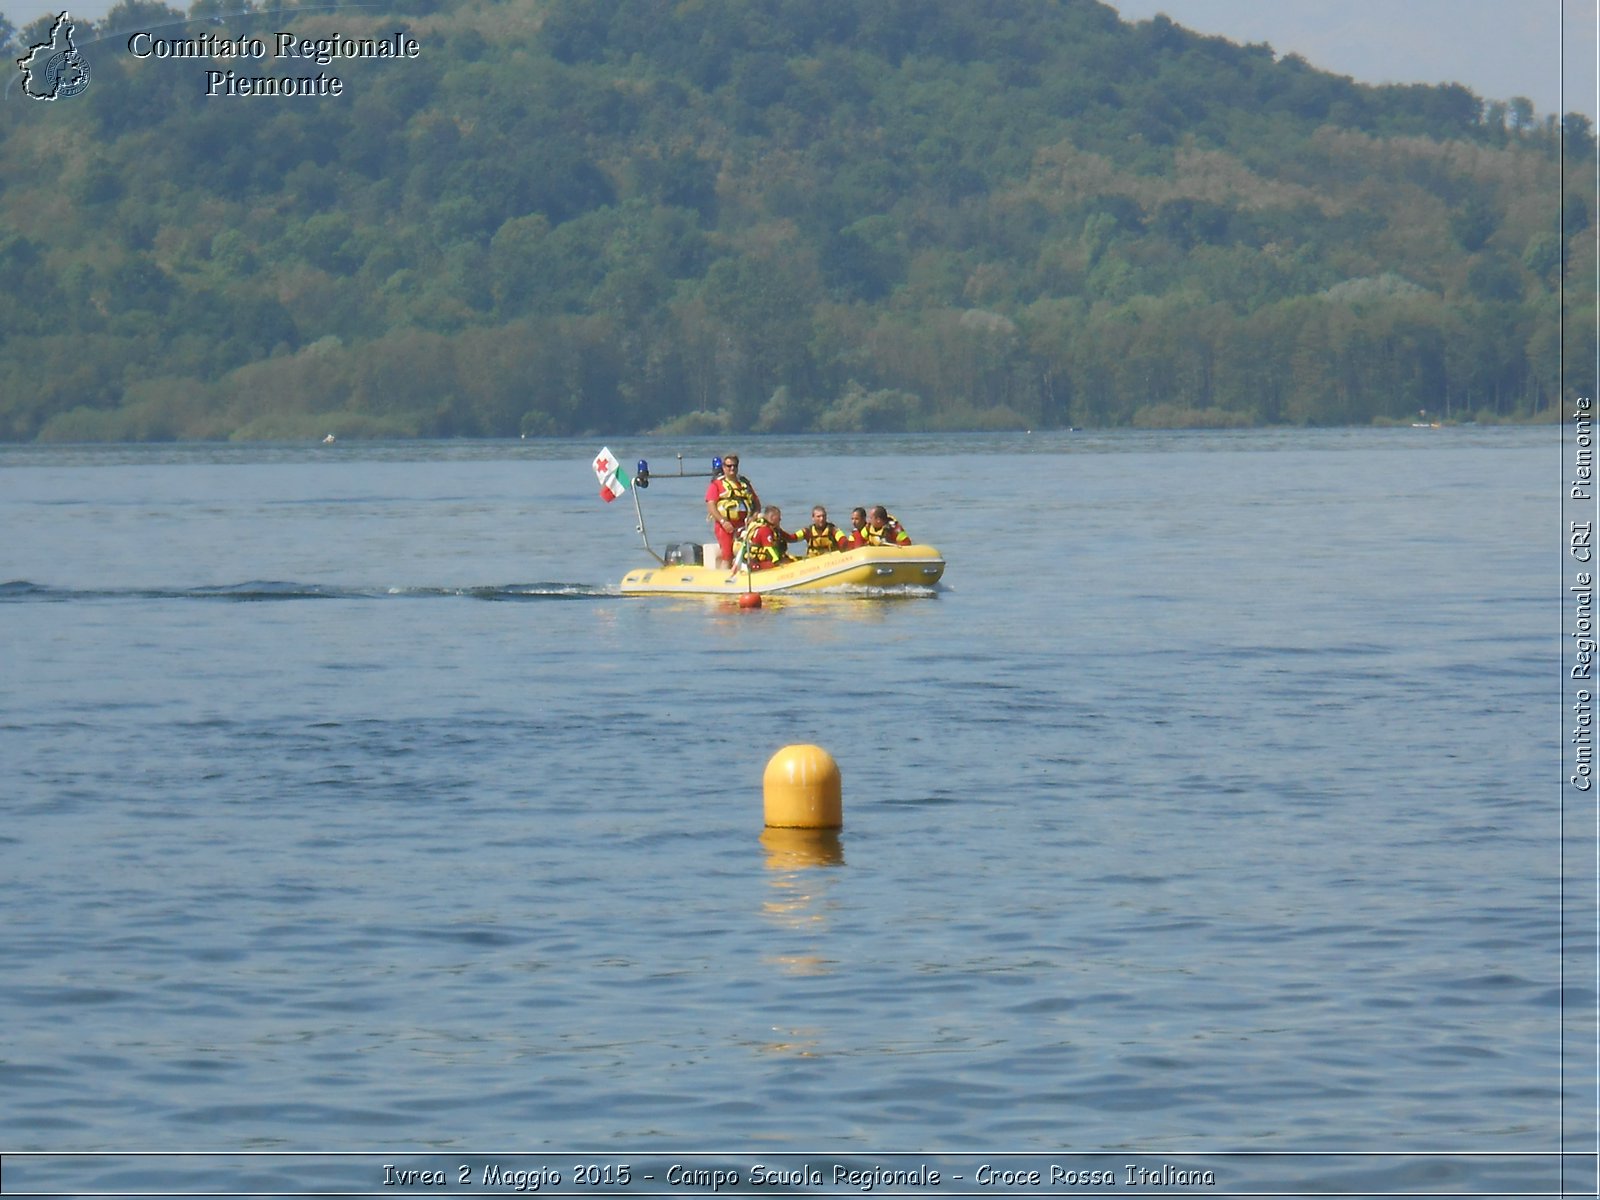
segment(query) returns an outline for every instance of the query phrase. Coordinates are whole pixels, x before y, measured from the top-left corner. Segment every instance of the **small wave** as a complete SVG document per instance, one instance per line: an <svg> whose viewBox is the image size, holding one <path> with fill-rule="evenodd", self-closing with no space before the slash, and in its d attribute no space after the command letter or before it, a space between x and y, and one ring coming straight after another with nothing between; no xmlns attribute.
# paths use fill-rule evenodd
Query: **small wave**
<svg viewBox="0 0 1600 1200"><path fill-rule="evenodd" d="M463 597L496 601L586 599L616 595L615 590L586 584L554 582L460 587L392 587L387 592L392 596L431 597Z"/></svg>
<svg viewBox="0 0 1600 1200"><path fill-rule="evenodd" d="M260 602L306 600L370 600L404 598L462 598L516 601L586 599L614 596L615 591L592 585L560 582L450 587L420 587L398 586L366 588L341 587L285 581L250 581L234 584L185 587L61 588L22 580L0 583L0 602L65 602L87 600L202 600L236 602Z"/></svg>
<svg viewBox="0 0 1600 1200"><path fill-rule="evenodd" d="M153 598L184 598L253 601L340 598L364 598L368 593L309 584L281 581L248 581L239 584L207 586L153 593Z"/></svg>

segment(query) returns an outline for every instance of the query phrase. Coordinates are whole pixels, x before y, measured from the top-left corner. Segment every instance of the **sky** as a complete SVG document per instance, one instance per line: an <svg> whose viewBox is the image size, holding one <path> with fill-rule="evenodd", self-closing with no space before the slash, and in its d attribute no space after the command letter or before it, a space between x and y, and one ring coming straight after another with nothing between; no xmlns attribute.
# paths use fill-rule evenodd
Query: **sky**
<svg viewBox="0 0 1600 1200"><path fill-rule="evenodd" d="M1126 20L1144 20L1164 11L1172 21L1201 33L1222 35L1235 42L1268 42L1278 54L1296 53L1318 68L1349 76L1362 83L1462 83L1487 101L1527 97L1540 115L1576 111L1596 121L1596 0L1105 0Z"/></svg>
<svg viewBox="0 0 1600 1200"><path fill-rule="evenodd" d="M1127 20L1143 20L1163 11L1179 25L1239 42L1267 42L1280 54L1297 53L1318 68L1350 76L1362 83L1462 83L1488 101L1527 96L1540 115L1578 111L1600 123L1600 105L1596 96L1596 0L1105 0ZM0 0L0 10L18 27L66 2L77 16L99 20L115 0ZM168 0L174 6L187 10L187 0ZM282 0L283 7L293 7L296 0Z"/></svg>

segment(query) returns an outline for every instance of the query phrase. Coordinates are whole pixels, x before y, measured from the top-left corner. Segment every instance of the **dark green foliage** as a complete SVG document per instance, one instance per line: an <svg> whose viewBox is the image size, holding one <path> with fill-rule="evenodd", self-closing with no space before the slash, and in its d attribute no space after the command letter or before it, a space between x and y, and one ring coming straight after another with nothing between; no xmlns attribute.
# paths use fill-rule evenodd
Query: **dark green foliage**
<svg viewBox="0 0 1600 1200"><path fill-rule="evenodd" d="M1591 226L1589 200L1580 191L1574 190L1564 194L1561 217L1561 223L1564 236L1569 238L1585 232Z"/></svg>
<svg viewBox="0 0 1600 1200"><path fill-rule="evenodd" d="M1225 206L1198 200L1184 198L1163 203L1156 211L1152 224L1154 231L1168 238L1185 250L1204 244L1222 244L1228 241L1233 211Z"/></svg>
<svg viewBox="0 0 1600 1200"><path fill-rule="evenodd" d="M1505 258L1495 255L1482 255L1474 261L1469 271L1468 286L1473 296L1481 300L1507 302L1521 299L1524 289L1524 277L1514 264Z"/></svg>
<svg viewBox="0 0 1600 1200"><path fill-rule="evenodd" d="M1498 225L1498 218L1480 196L1471 195L1451 218L1451 230L1463 249L1469 252L1477 252L1486 244Z"/></svg>
<svg viewBox="0 0 1600 1200"><path fill-rule="evenodd" d="M114 38L92 43L93 85L81 100L0 108L0 439L544 435L650 429L806 431L1405 420L1417 411L1498 418L1548 413L1557 404L1560 296L1576 329L1594 317L1564 271L1593 256L1593 215L1581 181L1595 151L1585 118L1538 119L1524 98L1486 105L1460 85L1365 87L1289 56L1195 34L1164 18L1130 25L1091 0L431 0L400 17L304 10L290 23L299 36L386 34L415 20L423 56L403 62L330 64L348 88L339 99L207 99L203 72L221 64L248 74L304 73L264 63L132 59ZM152 0L123 0L101 28L270 38L284 20L197 0L189 18ZM27 45L49 33L53 12L0 39Z"/></svg>

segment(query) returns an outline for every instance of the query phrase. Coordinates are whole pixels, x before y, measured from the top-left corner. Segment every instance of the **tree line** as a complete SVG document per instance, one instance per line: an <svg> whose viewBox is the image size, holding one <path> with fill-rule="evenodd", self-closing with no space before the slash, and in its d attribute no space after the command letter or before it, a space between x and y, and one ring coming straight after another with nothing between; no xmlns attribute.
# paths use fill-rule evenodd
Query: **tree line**
<svg viewBox="0 0 1600 1200"><path fill-rule="evenodd" d="M0 110L0 358L11 386L0 394L0 440L571 435L584 432L873 431L1540 418L1562 408L1560 362L1593 363L1594 298L1581 269L1594 259L1593 132L1581 114L1539 117L1524 98L1485 101L1460 85L1370 87L1315 69L1294 56L1194 34L1164 19L1129 24L1095 0L703 0L430 0L382 15L367 7L291 14L125 0L97 27L79 21L76 37L94 72L83 96L45 105L9 95ZM347 93L335 100L206 99L201 75L215 62L134 60L120 45L134 29L268 36L290 20L297 36L373 36L404 27L422 46L415 61L341 64ZM8 57L47 36L53 13L18 30L0 17Z"/></svg>

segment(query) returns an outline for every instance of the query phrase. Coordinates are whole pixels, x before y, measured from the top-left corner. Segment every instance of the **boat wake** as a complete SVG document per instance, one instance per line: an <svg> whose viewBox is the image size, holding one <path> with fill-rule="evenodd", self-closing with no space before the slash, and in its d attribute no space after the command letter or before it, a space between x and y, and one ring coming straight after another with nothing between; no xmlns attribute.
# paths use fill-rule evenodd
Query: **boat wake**
<svg viewBox="0 0 1600 1200"><path fill-rule="evenodd" d="M20 580L0 583L0 603L38 602L55 603L88 600L194 600L240 602L259 602L309 600L377 600L390 599L463 598L498 601L578 600L617 597L616 590L586 584L551 582L455 587L419 587L399 586L359 588L279 581L250 581L231 585L188 587L62 588Z"/></svg>
<svg viewBox="0 0 1600 1200"><path fill-rule="evenodd" d="M883 586L868 584L844 584L816 589L802 593L778 593L787 598L796 595L804 596L879 599L899 599L936 597L949 590L943 583L937 584L900 584Z"/></svg>

